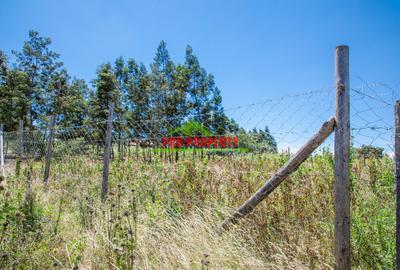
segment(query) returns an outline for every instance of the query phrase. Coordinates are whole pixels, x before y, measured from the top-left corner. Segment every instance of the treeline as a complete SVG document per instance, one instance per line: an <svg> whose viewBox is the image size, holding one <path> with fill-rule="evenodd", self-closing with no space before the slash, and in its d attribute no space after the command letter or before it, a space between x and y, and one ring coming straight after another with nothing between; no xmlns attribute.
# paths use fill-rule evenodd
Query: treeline
<svg viewBox="0 0 400 270"><path fill-rule="evenodd" d="M37 128L44 124L47 117L52 114L57 114L57 125L67 127L105 120L110 102L114 101L116 116L130 123L139 123L145 121L157 121L161 119L170 119L171 125L178 125L188 118L200 122L215 133L221 133L225 131L230 123L223 111L220 92L214 81L214 76L201 67L198 60L190 46L186 48L185 60L183 64L177 64L172 61L164 41L159 44L154 59L148 70L144 64L131 58L126 60L122 57L117 58L113 63L106 63L99 66L96 73L96 77L91 83L92 89L85 80L72 78L60 60L60 55L50 49L51 38L41 37L37 31L29 31L29 38L24 44L21 51L11 51L15 58L15 63L9 63L9 58L0 50L0 85L1 89L0 122L4 123L7 130L16 130L19 119L23 119L26 126L30 128Z"/></svg>
<svg viewBox="0 0 400 270"><path fill-rule="evenodd" d="M0 49L0 123L4 124L6 131L17 131L19 119L23 120L26 129L40 129L46 126L50 115L56 115L56 123L58 127L71 127L103 123L107 118L110 102L115 104L115 126L119 133L127 133L131 136L144 137L167 134L171 129L190 121L198 122L215 135L220 135L230 132L247 133L224 114L220 92L215 83L214 76L206 71L200 64L191 47L187 46L183 64L172 62L165 42L161 41L157 49L154 59L149 68L132 58L126 59L119 57L112 63L101 64L96 71L96 76L90 83L71 76L64 66L59 54L50 48L52 42L50 38L40 36L37 31L30 31L28 40L24 42L22 49L12 51L14 62L10 63L8 56ZM259 138L264 136L265 131L261 131Z"/></svg>

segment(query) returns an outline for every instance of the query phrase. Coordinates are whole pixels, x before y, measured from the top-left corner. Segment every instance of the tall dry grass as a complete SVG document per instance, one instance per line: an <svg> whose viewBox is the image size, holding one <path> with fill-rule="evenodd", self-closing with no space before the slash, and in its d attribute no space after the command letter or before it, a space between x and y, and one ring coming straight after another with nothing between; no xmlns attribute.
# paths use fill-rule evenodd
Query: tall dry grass
<svg viewBox="0 0 400 270"><path fill-rule="evenodd" d="M86 269L332 269L333 201L332 191L333 181L333 163L331 153L322 151L307 161L275 191L247 218L231 231L221 236L215 233L216 226L236 207L244 201L274 172L289 158L284 154L241 155L228 157L196 158L188 157L177 162L168 162L156 157L149 162L132 158L122 161L115 160L112 164L110 179L110 195L103 205L99 200L99 182L101 178L101 163L92 159L76 157L53 162L50 185L47 189L41 182L43 170L41 162L23 166L24 174L17 178L9 177L7 191L0 194L1 211L0 216L0 241L1 268L41 269L45 268ZM352 196L352 258L354 269L392 269L394 264L394 223L393 163L388 157L365 160L353 157L351 182Z"/></svg>

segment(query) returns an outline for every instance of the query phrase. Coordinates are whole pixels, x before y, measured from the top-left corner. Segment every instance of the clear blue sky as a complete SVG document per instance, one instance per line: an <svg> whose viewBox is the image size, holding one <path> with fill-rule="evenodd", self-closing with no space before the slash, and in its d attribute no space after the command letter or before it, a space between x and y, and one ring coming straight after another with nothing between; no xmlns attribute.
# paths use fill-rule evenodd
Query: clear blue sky
<svg viewBox="0 0 400 270"><path fill-rule="evenodd" d="M38 30L42 35L52 37L53 49L61 54L61 58L71 75L89 80L93 79L96 67L103 62L112 61L118 56L131 57L148 65L153 59L157 45L162 40L166 41L172 58L177 62L183 62L185 47L189 43L199 58L201 65L215 75L217 84L221 90L225 108L293 93L333 86L333 53L335 45L346 44L350 46L351 62L351 82L353 86L359 85L358 76L368 81L377 81L399 86L400 79L400 1L261 1L220 1L216 0L170 1L118 1L66 0L62 1L46 0L41 1L29 0L0 0L0 48L10 55L11 49L20 49L30 29Z"/></svg>

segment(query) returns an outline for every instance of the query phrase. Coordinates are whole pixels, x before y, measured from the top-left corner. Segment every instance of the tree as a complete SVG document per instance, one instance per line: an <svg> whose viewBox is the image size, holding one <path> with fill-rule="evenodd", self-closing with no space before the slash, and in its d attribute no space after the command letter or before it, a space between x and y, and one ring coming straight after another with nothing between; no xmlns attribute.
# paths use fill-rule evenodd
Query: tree
<svg viewBox="0 0 400 270"><path fill-rule="evenodd" d="M128 87L127 83L129 72L128 73L128 68L125 64L125 62L122 56L115 60L114 67L114 72L116 81L116 85L119 93L118 97L117 104L120 109L119 116L121 119L127 108L127 99Z"/></svg>
<svg viewBox="0 0 400 270"><path fill-rule="evenodd" d="M51 114L57 114L57 125L64 127L79 126L86 122L92 124L106 120L110 101L115 104L115 114L118 120L113 124L119 135L128 132L132 135L144 138L165 134L172 128L177 127L190 120L199 122L216 135L237 131L239 127L235 122L227 118L224 113L220 91L215 84L214 76L201 67L191 47L187 45L184 64L175 64L171 59L165 42L161 40L149 72L143 64L139 64L133 59L129 59L126 63L122 56L116 59L113 66L109 63L101 65L97 71L97 77L93 82L96 91L89 91L85 81L75 79L71 82L68 72L62 67L63 63L59 61L59 54L50 49L51 39L47 37L41 37L37 31L30 31L28 40L24 44L21 51L12 51L16 58L15 69L9 70L7 57L0 49L0 94L3 98L0 102L0 118L5 119L11 114L18 119L8 120L11 126L15 126L20 118L24 119L25 124L28 128L43 127L46 123L47 116ZM4 101L10 98L14 99L12 103ZM17 110L12 106L18 106Z"/></svg>
<svg viewBox="0 0 400 270"><path fill-rule="evenodd" d="M13 131L17 130L18 126L19 119L26 121L26 116L28 115L29 107L29 77L23 72L17 69L11 69L13 70L8 70L6 74L3 78L3 82L0 86L0 122L4 124L6 131Z"/></svg>
<svg viewBox="0 0 400 270"><path fill-rule="evenodd" d="M74 78L70 84L64 77L59 84L57 82L57 87L61 86L59 94L57 97L57 104L55 110L57 117L57 125L61 127L74 127L83 125L85 120L87 119L88 111L87 107L88 103L87 98L89 92L89 88L84 80Z"/></svg>
<svg viewBox="0 0 400 270"><path fill-rule="evenodd" d="M215 133L220 135L224 134L229 131L229 119L225 116L222 105L222 98L220 94L220 90L216 86L214 81L214 77L211 73L207 77L207 81L209 97L209 100L206 101L206 106L203 110L203 114L208 114L208 120L207 127Z"/></svg>
<svg viewBox="0 0 400 270"><path fill-rule="evenodd" d="M264 152L276 153L278 151L276 142L269 130L266 126L264 130L259 129L259 131L255 128L248 133L242 130L239 135L240 140L239 141L239 147L246 148L251 151Z"/></svg>
<svg viewBox="0 0 400 270"><path fill-rule="evenodd" d="M89 114L92 121L96 122L103 121L107 120L109 106L112 102L116 103L120 95L115 75L109 62L100 66L96 72L97 78L93 82L95 89L96 87L95 93L90 101L90 109Z"/></svg>
<svg viewBox="0 0 400 270"><path fill-rule="evenodd" d="M110 63L107 63L100 66L96 72L97 78L93 82L94 86L96 89L94 93L91 96L89 103L89 121L91 125L95 128L95 135L101 143L104 139L104 125L108 117L109 107L112 101L115 104L116 104L119 99L120 94L119 90L117 86L117 81L114 72ZM117 115L120 108L115 105L115 109Z"/></svg>
<svg viewBox="0 0 400 270"><path fill-rule="evenodd" d="M58 61L60 55L49 49L51 43L51 39L47 37L41 37L37 31L29 31L29 40L25 42L21 52L13 51L13 53L16 57L19 69L27 74L29 78L29 90L28 94L29 102L29 109L26 116L27 122L27 126L31 127L40 121L39 116L44 114L48 108L46 108L47 104L46 95L53 77L63 64L64 63Z"/></svg>
<svg viewBox="0 0 400 270"><path fill-rule="evenodd" d="M209 104L206 103L209 94L209 90L206 71L201 67L197 58L193 53L191 46L187 46L186 50L185 61L185 66L189 71L188 78L189 80L187 92L188 94L188 104L189 116L195 120L204 123L206 119L204 114L208 113Z"/></svg>
<svg viewBox="0 0 400 270"><path fill-rule="evenodd" d="M175 90L175 94L176 98L174 101L176 108L182 118L186 117L189 113L188 108L188 96L187 94L189 86L189 80L190 70L184 65L178 64L177 66L176 64L175 72L173 78L173 87Z"/></svg>
<svg viewBox="0 0 400 270"><path fill-rule="evenodd" d="M222 105L222 98L220 94L220 91L215 84L215 80L213 74L207 74L206 70L200 66L198 59L193 53L192 47L186 46L185 67L188 71L188 81L187 92L188 94L187 101L190 117L202 123L213 132L220 135L225 133L229 130L231 123L224 113Z"/></svg>
<svg viewBox="0 0 400 270"><path fill-rule="evenodd" d="M7 56L1 49L0 51L0 85L2 85L4 83L6 75L7 75L8 69L8 61Z"/></svg>
<svg viewBox="0 0 400 270"><path fill-rule="evenodd" d="M147 71L146 67L141 63L139 66L134 59L129 59L127 63L128 68L127 83L127 90L128 126L132 135L135 137L147 137L150 131L149 121L150 117L150 106L151 84L151 80L150 76Z"/></svg>
<svg viewBox="0 0 400 270"><path fill-rule="evenodd" d="M260 145L260 150L264 152L270 152L275 153L278 151L277 146L276 140L275 139L270 132L268 127L266 126L264 130L259 130L258 142Z"/></svg>
<svg viewBox="0 0 400 270"><path fill-rule="evenodd" d="M175 65L171 60L165 42L161 41L157 49L156 55L154 59L154 62L151 66L151 110L155 120L153 127L155 132L159 133L163 133L167 132L166 126L159 121L163 120L167 121L168 126L176 126L180 124L182 120L183 112L181 110L183 106L182 105L185 100L185 91L181 91L181 89L176 89L174 84L175 72Z"/></svg>
<svg viewBox="0 0 400 270"><path fill-rule="evenodd" d="M379 159L383 158L384 154L384 148L379 147L370 145L362 145L362 146L356 149L357 155L359 158L366 159L370 158Z"/></svg>
<svg viewBox="0 0 400 270"><path fill-rule="evenodd" d="M188 84L188 75L189 73L187 69L180 65L175 67L170 84L170 88L167 94L167 103L165 110L165 116L168 120L169 126L177 126L181 124L187 114L186 93L186 88Z"/></svg>

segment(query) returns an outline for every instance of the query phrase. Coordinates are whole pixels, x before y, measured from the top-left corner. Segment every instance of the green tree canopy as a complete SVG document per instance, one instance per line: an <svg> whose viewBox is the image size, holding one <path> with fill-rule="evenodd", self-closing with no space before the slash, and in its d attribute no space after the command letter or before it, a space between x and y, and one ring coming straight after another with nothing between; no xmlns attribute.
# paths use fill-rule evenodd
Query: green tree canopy
<svg viewBox="0 0 400 270"><path fill-rule="evenodd" d="M93 90L81 79L72 79L60 60L60 55L51 49L51 38L41 36L37 31L29 31L29 38L24 43L20 51L11 51L15 56L16 63L9 65L7 55L0 49L0 121L6 125L6 130L17 130L18 120L23 119L27 128L44 128L49 115L56 114L56 125L63 127L74 127L88 124L97 127L98 136L102 136L101 128L97 124L106 122L110 103L113 102L115 106L114 130L121 140L126 135L142 138L154 138L172 133L184 136L203 136L224 135L241 133L247 136L244 140L249 148L260 149L267 151L276 151L276 143L268 129L247 133L233 120L226 117L222 104L221 90L216 85L214 76L206 71L201 65L191 46L187 45L183 64L175 63L171 58L165 40L159 43L153 60L148 70L143 63L138 63L133 57L126 60L121 56L112 63L101 64L96 71L96 77L92 82Z"/></svg>
<svg viewBox="0 0 400 270"><path fill-rule="evenodd" d="M40 36L37 31L29 31L29 39L25 42L21 51L13 51L13 53L16 57L18 69L26 73L29 79L29 90L27 94L29 102L26 120L27 120L26 126L27 125L31 127L39 121L48 109L48 97L52 81L58 70L62 67L63 63L58 60L60 55L49 48L52 42L50 38Z"/></svg>

